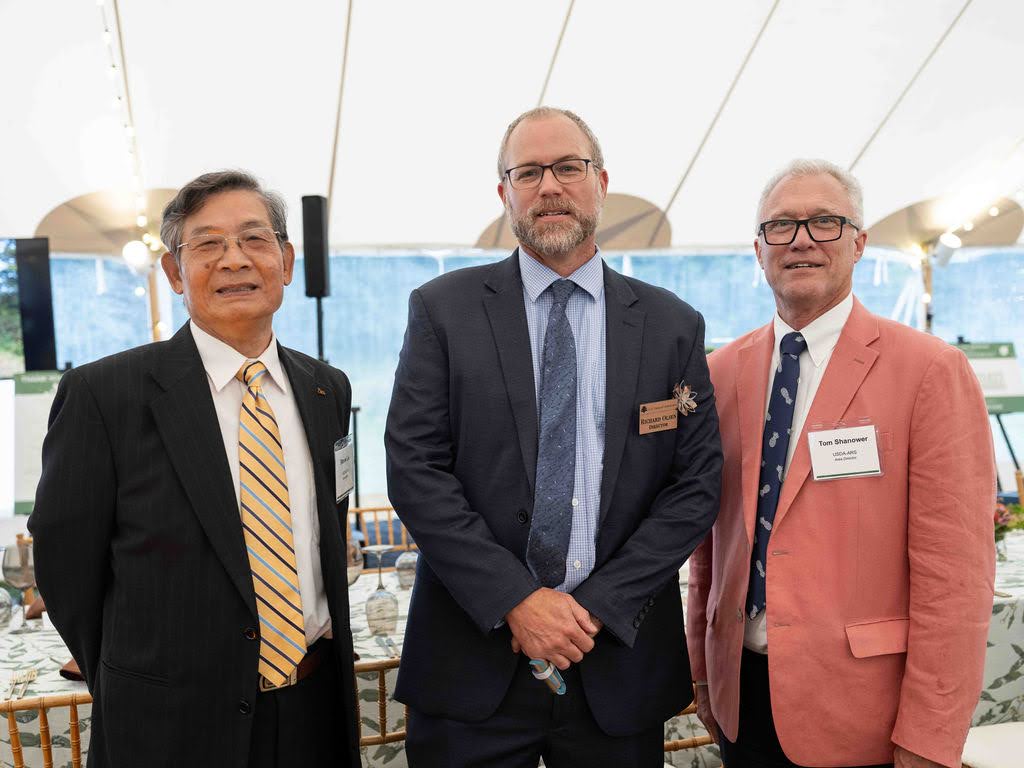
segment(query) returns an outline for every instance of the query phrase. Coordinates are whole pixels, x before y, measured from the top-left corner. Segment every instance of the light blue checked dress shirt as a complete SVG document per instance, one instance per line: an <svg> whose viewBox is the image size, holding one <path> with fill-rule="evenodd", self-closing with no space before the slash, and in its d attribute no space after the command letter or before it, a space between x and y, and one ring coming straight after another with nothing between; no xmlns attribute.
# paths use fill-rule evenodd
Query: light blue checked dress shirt
<svg viewBox="0 0 1024 768"><path fill-rule="evenodd" d="M566 312L577 349L577 426L575 475L573 501L574 509L566 566L566 580L556 589L569 593L586 579L594 568L605 433L606 347L605 297L602 259L598 250L595 256L568 277L578 286L567 303ZM540 379L545 335L553 297L546 289L561 276L519 249L519 260L530 340L539 424Z"/></svg>

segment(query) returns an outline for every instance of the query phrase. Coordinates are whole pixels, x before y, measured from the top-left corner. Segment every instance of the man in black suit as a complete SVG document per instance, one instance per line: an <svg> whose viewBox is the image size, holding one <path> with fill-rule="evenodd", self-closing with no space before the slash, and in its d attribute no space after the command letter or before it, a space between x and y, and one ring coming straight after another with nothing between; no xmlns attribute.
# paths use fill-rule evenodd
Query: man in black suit
<svg viewBox="0 0 1024 768"><path fill-rule="evenodd" d="M89 766L258 766L359 765L343 528L347 501L335 502L334 444L348 432L351 392L345 373L277 343L271 325L295 266L282 200L245 172L228 171L206 174L187 184L165 208L161 236L167 248L161 263L174 291L182 295L191 319L171 340L139 347L72 370L61 379L43 449L43 469L29 526L35 541L38 583L53 621L83 672L93 698Z"/></svg>
<svg viewBox="0 0 1024 768"><path fill-rule="evenodd" d="M498 191L520 248L504 261L445 274L414 291L386 429L389 497L420 547L421 561L411 605L395 698L410 705L407 749L411 766L536 766L541 755L548 766L661 766L664 722L692 700L677 571L714 522L718 503L721 461L715 406L705 358L703 318L670 292L618 274L602 263L594 236L608 181L598 141L582 119L568 111L540 107L511 123L500 149ZM531 675L530 659L547 660L563 671L566 693L558 697Z"/></svg>

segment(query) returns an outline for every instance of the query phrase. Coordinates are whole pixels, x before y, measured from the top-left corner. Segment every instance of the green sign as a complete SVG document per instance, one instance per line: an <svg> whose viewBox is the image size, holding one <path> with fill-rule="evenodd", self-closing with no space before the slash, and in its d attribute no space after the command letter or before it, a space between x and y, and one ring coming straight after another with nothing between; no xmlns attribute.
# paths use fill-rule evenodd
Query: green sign
<svg viewBox="0 0 1024 768"><path fill-rule="evenodd" d="M990 414L1001 414L1015 412L1024 412L1024 383L1013 342L990 342L988 343L969 343L957 345L967 356L978 378L985 396L988 410Z"/></svg>

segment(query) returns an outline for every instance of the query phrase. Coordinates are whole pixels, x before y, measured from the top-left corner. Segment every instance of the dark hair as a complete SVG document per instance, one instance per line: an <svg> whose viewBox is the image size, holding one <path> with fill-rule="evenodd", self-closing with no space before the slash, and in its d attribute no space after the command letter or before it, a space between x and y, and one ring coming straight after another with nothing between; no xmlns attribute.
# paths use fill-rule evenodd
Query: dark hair
<svg viewBox="0 0 1024 768"><path fill-rule="evenodd" d="M161 240L169 252L178 260L185 219L197 211L214 195L231 190L247 190L257 193L262 199L267 209L272 228L278 233L279 242L283 245L287 239L286 206L283 199L278 193L264 189L257 178L243 170L225 170L203 174L186 184L164 208L160 232Z"/></svg>

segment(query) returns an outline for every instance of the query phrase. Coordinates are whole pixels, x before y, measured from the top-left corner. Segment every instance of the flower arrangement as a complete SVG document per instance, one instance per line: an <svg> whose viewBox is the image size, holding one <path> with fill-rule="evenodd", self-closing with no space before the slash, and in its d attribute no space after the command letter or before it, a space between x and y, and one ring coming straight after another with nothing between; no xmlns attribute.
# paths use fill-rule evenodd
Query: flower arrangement
<svg viewBox="0 0 1024 768"><path fill-rule="evenodd" d="M997 501L993 516L994 534L996 545L997 558L1001 561L1008 559L1005 547L1005 534L1012 530L1024 529L1024 508L1019 504L1004 504Z"/></svg>

